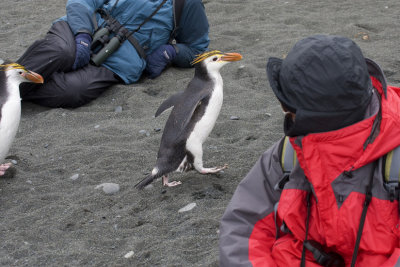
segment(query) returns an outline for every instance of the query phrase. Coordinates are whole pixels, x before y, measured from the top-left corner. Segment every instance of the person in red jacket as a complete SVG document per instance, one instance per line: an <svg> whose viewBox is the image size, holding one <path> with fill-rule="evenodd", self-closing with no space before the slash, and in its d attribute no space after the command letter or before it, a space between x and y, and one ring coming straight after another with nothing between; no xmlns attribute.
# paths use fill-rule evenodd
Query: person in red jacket
<svg viewBox="0 0 400 267"><path fill-rule="evenodd" d="M375 62L364 57L359 47L350 39L338 36L316 35L298 41L285 59L269 58L267 65L267 73L270 85L286 113L284 123L284 134L288 136L297 156L297 161L289 175L285 175L280 162L281 158L283 138L265 152L238 186L221 220L220 231L220 266L396 266L400 266L400 243L398 191L395 198L384 185L383 159L386 154L400 145L400 88L387 85L383 71Z"/></svg>

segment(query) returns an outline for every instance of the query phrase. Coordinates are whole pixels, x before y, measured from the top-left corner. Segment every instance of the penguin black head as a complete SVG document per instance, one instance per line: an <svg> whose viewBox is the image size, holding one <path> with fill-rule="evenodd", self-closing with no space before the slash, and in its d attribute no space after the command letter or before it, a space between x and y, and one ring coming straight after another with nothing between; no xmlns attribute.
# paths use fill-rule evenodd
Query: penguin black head
<svg viewBox="0 0 400 267"><path fill-rule="evenodd" d="M200 72L204 74L208 73L209 74L215 73L219 73L220 68L230 62L242 60L242 55L238 53L224 53L217 50L210 51L206 52L199 55L193 60L191 64L196 66L196 72Z"/></svg>

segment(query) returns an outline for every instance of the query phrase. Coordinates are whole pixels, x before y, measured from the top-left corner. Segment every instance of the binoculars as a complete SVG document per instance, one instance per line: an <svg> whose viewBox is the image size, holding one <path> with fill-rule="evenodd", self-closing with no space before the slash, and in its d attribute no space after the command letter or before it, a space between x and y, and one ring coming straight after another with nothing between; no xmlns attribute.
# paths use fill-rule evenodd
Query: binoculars
<svg viewBox="0 0 400 267"><path fill-rule="evenodd" d="M313 240L308 240L304 241L304 246L310 251L311 251L317 263L323 266L330 267L343 267L345 266L345 262L342 256L334 252L328 252L330 253L325 252L321 244Z"/></svg>
<svg viewBox="0 0 400 267"><path fill-rule="evenodd" d="M109 28L105 27L98 30L93 37L91 48L92 52L91 61L94 65L99 66L114 52L120 47L123 41L122 37L119 36L119 33L110 39L110 32Z"/></svg>

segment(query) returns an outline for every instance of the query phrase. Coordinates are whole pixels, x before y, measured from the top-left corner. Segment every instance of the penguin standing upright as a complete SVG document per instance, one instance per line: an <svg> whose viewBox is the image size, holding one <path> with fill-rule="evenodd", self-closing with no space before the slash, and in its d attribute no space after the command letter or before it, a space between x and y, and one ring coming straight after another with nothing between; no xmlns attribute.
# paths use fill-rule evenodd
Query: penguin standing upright
<svg viewBox="0 0 400 267"><path fill-rule="evenodd" d="M155 167L149 175L134 186L140 190L155 179L163 176L163 185L168 186L175 186L182 183L178 181L168 182L168 173L175 171L182 171L187 170L193 167L199 172L203 174L214 173L219 172L227 166L208 168L203 167L203 152L202 145L210 133L214 126L222 105L223 99L223 81L220 72L221 67L230 62L241 60L242 56L237 53L221 53L220 51L214 50L200 55L191 63L195 65L195 75L185 90L173 95L163 102L155 113L156 117L168 108L173 107L164 129Z"/></svg>
<svg viewBox="0 0 400 267"><path fill-rule="evenodd" d="M43 77L40 75L26 69L22 66L16 63L5 63L0 65L0 163L3 162L15 137L19 124L21 112L21 101L19 89L20 83L24 82L43 83ZM0 176L4 175L5 171L12 165L10 163L0 164Z"/></svg>

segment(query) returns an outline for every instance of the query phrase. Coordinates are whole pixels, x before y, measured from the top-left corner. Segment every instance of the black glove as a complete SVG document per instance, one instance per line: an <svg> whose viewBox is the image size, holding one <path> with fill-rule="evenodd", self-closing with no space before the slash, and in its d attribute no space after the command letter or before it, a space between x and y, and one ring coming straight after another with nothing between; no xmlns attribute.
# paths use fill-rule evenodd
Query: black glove
<svg viewBox="0 0 400 267"><path fill-rule="evenodd" d="M92 37L87 33L80 33L75 36L76 50L75 61L72 67L73 71L74 70L81 68L89 63L90 59L90 54L91 50L90 48L92 40Z"/></svg>
<svg viewBox="0 0 400 267"><path fill-rule="evenodd" d="M149 78L153 79L159 76L165 67L176 57L176 53L175 49L172 45L166 44L168 45L162 45L151 54L147 56L146 61L147 61L146 70L149 76Z"/></svg>

